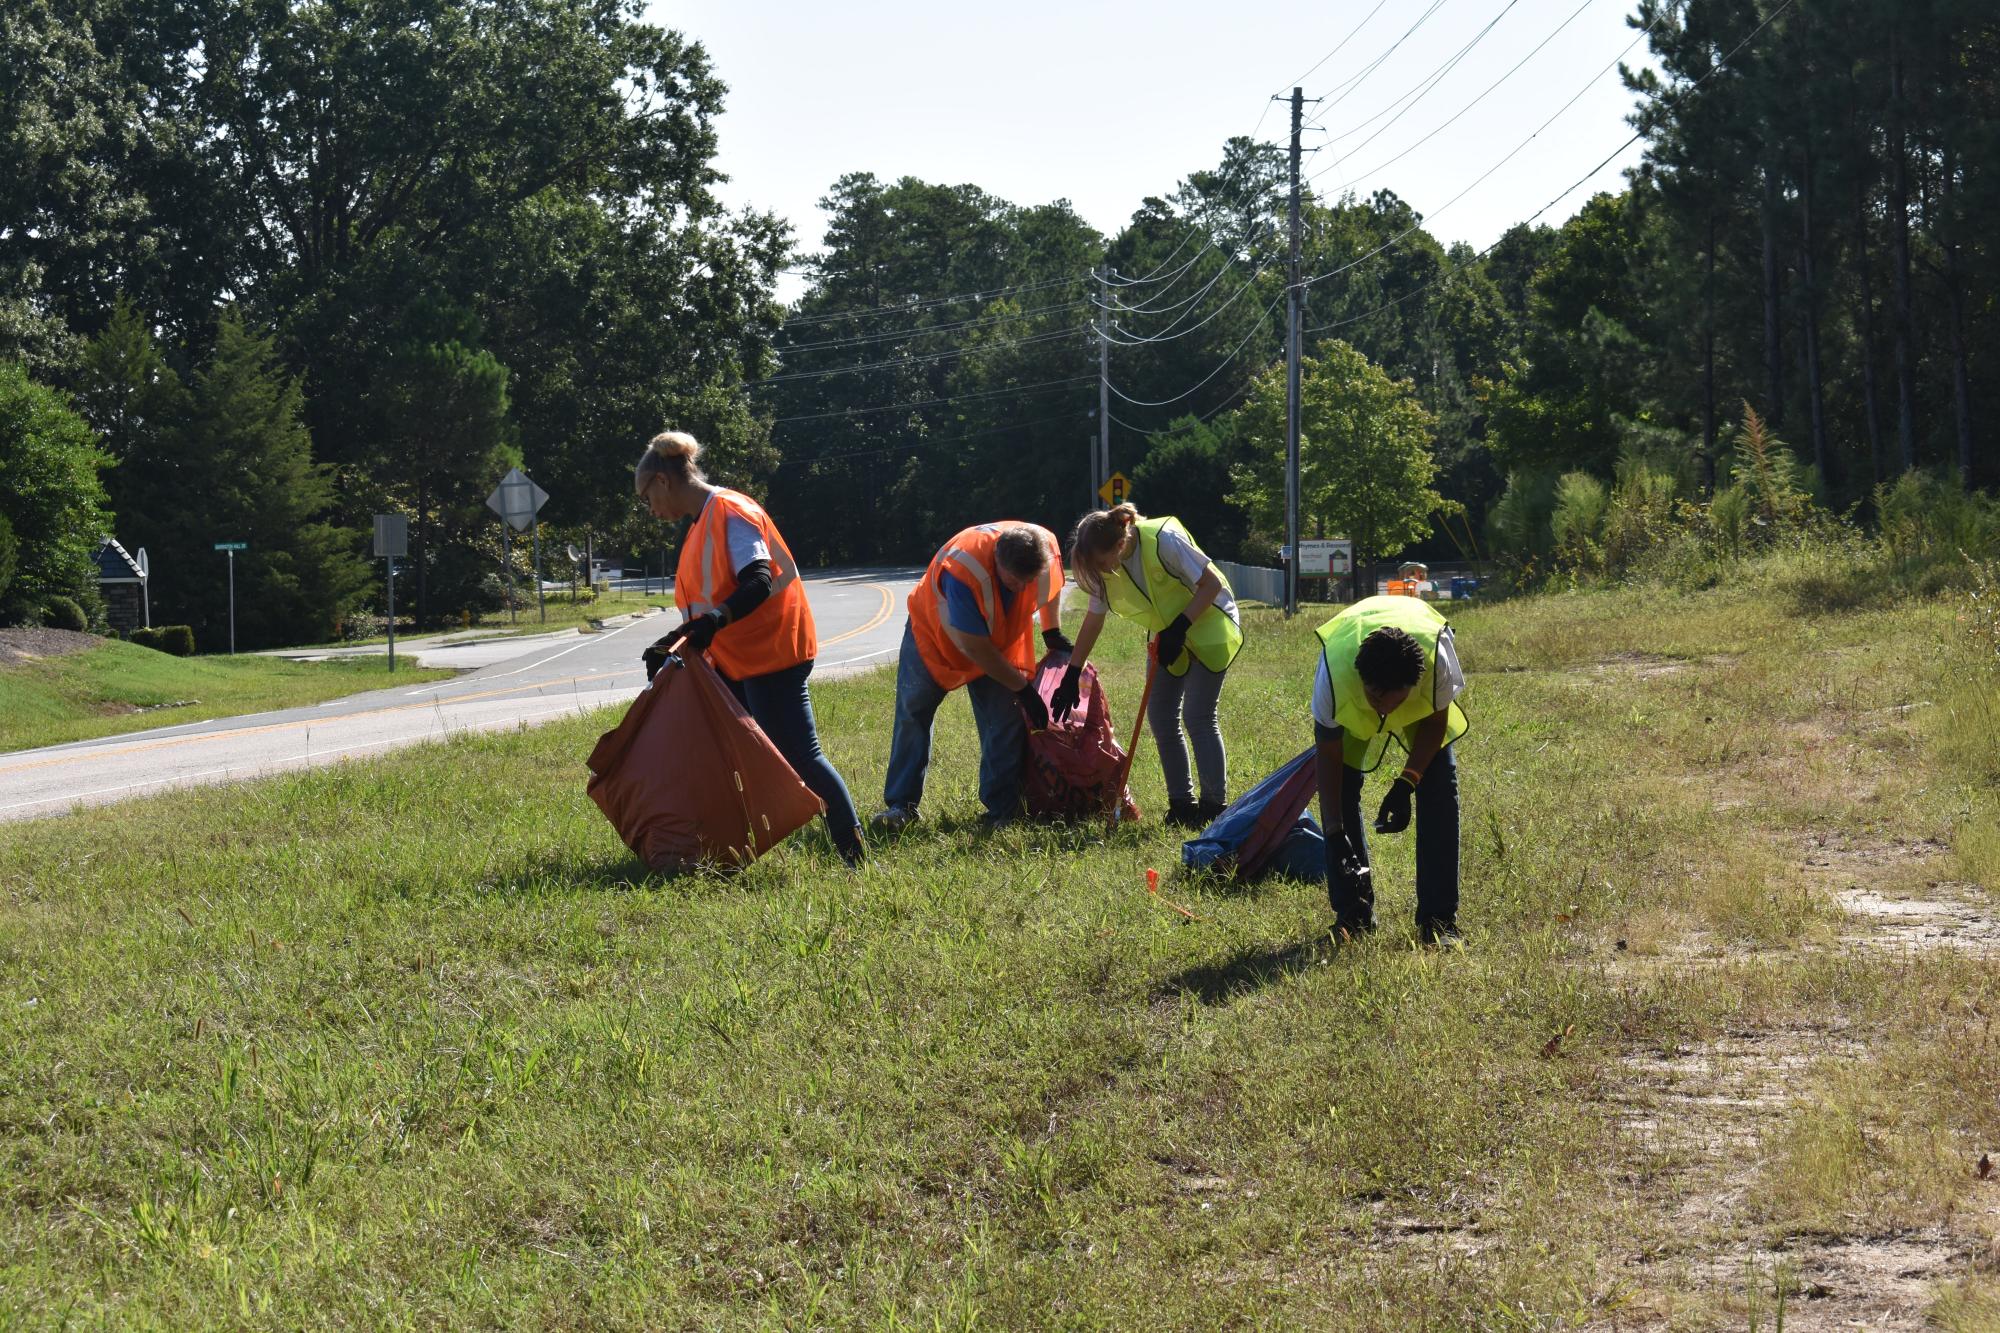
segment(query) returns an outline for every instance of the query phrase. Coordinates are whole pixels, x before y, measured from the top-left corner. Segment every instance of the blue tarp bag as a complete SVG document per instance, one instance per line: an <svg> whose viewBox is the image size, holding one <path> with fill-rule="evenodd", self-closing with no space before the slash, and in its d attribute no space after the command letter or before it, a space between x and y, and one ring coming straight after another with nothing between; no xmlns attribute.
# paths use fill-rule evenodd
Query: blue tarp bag
<svg viewBox="0 0 2000 1333"><path fill-rule="evenodd" d="M1239 881L1250 882L1275 874L1303 880L1324 880L1327 868L1325 840L1319 825L1304 811L1317 791L1315 750L1310 747L1232 803L1197 837L1183 844L1183 862L1189 869L1231 873Z"/></svg>

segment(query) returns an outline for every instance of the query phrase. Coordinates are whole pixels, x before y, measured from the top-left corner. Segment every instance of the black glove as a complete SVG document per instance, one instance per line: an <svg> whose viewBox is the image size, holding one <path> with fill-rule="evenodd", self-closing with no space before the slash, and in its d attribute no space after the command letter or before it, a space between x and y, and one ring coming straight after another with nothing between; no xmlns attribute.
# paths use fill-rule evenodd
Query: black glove
<svg viewBox="0 0 2000 1333"><path fill-rule="evenodd" d="M1354 934L1374 929L1372 876L1370 868L1351 847L1343 830L1333 829L1326 837L1328 897L1338 927Z"/></svg>
<svg viewBox="0 0 2000 1333"><path fill-rule="evenodd" d="M669 652L684 656L706 651L725 622L717 614L710 612L688 619L661 640Z"/></svg>
<svg viewBox="0 0 2000 1333"><path fill-rule="evenodd" d="M1399 775L1379 806L1374 827L1377 832L1392 834L1402 833L1409 828L1412 816L1412 798L1417 786L1406 775Z"/></svg>
<svg viewBox="0 0 2000 1333"><path fill-rule="evenodd" d="M672 635L661 638L644 650L642 657L647 679L650 685L671 654L668 643Z"/></svg>
<svg viewBox="0 0 2000 1333"><path fill-rule="evenodd" d="M1055 720L1064 721L1080 702L1080 666L1072 664L1065 669L1061 682L1053 693L1050 710Z"/></svg>
<svg viewBox="0 0 2000 1333"><path fill-rule="evenodd" d="M1049 725L1049 712L1031 678L1028 684L1014 693L1026 716L1030 730L1046 730Z"/></svg>
<svg viewBox="0 0 2000 1333"><path fill-rule="evenodd" d="M1072 655L1074 651L1074 645L1060 627L1044 630L1042 635L1046 650L1050 654Z"/></svg>
<svg viewBox="0 0 2000 1333"><path fill-rule="evenodd" d="M1170 666L1180 658L1185 648L1186 637L1191 628L1191 623L1184 614L1180 614L1160 632L1157 640L1158 660L1162 666Z"/></svg>

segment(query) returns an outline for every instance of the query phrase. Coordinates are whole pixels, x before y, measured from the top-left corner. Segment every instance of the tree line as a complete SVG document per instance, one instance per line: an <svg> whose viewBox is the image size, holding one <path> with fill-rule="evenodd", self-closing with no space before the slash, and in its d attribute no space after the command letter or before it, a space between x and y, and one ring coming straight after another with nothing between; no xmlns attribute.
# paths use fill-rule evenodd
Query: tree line
<svg viewBox="0 0 2000 1333"><path fill-rule="evenodd" d="M637 444L669 422L703 437L718 478L765 496L807 562L919 561L962 524L1007 513L1063 527L1087 504L1102 339L1113 466L1131 476L1142 509L1178 513L1215 553L1269 563L1280 535L1287 163L1277 146L1238 138L1104 236L1063 203L1017 205L973 186L849 174L830 186L826 234L803 256L781 220L717 203L714 123L727 90L700 46L619 0L364 0L341 6L33 0L0 20L0 356L16 368L0 410L1 505L16 554L0 612L22 619L52 592L89 597L88 540L44 542L41 532L116 532L154 553L156 611L212 632L222 611L210 543L249 540L238 576L261 602L247 642L317 638L376 595L361 545L371 512L411 516L413 613L433 624L498 596L499 533L481 503L501 471L521 463L555 496L545 518L617 555L658 545L629 496ZM1966 490L2000 481L1986 434L1996 381L1994 202L2000 18L1973 1L1642 0L1632 16L1658 67L1625 72L1646 154L1622 190L1589 198L1566 221L1517 225L1484 251L1438 241L1411 203L1390 189L1304 199L1306 531L1355 536L1367 551L1553 558L1565 479L1645 475L1694 504L1732 486L1745 410L1798 454L1800 487L1824 506L1873 518L1880 486L1924 468ZM87 426L36 437L21 424L66 414ZM786 265L806 281L789 307L775 298Z"/></svg>

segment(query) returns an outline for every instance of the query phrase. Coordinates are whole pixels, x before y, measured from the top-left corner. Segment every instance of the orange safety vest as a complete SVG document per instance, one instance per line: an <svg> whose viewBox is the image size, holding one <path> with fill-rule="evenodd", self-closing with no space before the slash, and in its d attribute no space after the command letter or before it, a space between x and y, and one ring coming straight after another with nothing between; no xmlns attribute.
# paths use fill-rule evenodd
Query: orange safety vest
<svg viewBox="0 0 2000 1333"><path fill-rule="evenodd" d="M1032 675L1035 662L1031 635L1037 613L1063 585L1059 546L1053 533L1036 525L999 522L971 527L959 533L936 554L920 583L912 590L907 603L913 636L926 669L941 688L954 689L986 674L966 657L944 632L946 618L939 576L948 572L969 586L989 627L989 638L1010 663L1025 675ZM1035 582L1015 593L1006 610L1000 610L999 594L1003 591L996 556L998 536L1009 526L1026 526L1036 533L1049 553L1048 563Z"/></svg>
<svg viewBox="0 0 2000 1333"><path fill-rule="evenodd" d="M771 553L772 581L770 597L744 620L723 626L708 649L708 657L725 676L739 681L792 667L817 657L816 625L794 559L768 514L753 500L737 491L719 488L712 492L682 545L674 587L675 602L686 618L718 610L737 587L737 573L730 555L725 525L732 514L755 527Z"/></svg>

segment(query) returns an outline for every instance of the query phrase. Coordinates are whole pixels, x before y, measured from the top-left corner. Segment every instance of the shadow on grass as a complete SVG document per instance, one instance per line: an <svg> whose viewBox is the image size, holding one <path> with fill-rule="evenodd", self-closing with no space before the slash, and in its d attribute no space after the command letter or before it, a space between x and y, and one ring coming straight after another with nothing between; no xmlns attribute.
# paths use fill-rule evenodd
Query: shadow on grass
<svg viewBox="0 0 2000 1333"><path fill-rule="evenodd" d="M640 857L628 851L622 854L592 855L556 855L520 864L485 887L485 895L505 899L566 895L582 891L627 892L661 886L669 881L706 878L728 879L723 872L712 870L693 870L675 876L652 871Z"/></svg>
<svg viewBox="0 0 2000 1333"><path fill-rule="evenodd" d="M1331 960L1337 948L1328 934L1320 934L1289 945L1244 953L1223 962L1187 969L1166 979L1155 993L1162 998L1192 995L1205 1005L1220 1004Z"/></svg>

